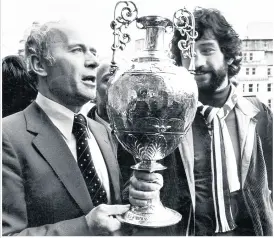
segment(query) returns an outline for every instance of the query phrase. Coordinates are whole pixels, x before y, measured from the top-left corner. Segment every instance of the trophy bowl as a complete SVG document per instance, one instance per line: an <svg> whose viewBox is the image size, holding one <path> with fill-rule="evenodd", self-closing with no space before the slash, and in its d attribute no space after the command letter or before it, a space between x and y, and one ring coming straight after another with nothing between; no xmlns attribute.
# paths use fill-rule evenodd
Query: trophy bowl
<svg viewBox="0 0 274 238"><path fill-rule="evenodd" d="M145 48L138 57L134 58L130 67L126 70L120 71L116 70L114 78L111 82L108 89L108 102L107 109L110 123L116 137L125 150L132 154L138 163L130 168L137 170L145 171L150 173L167 169L157 161L159 161L174 151L184 136L188 131L195 116L198 100L198 92L196 83L192 74L189 73L187 69L175 66L173 62L167 55L164 49L164 35L168 27L173 27L173 23L169 19L158 16L145 16L136 19L137 27L146 30ZM120 221L139 226L148 227L163 227L173 225L179 222L182 216L178 212L163 206L160 200L153 200L147 205L142 207L132 206L129 211L122 215L117 217ZM120 17L117 22L112 24L113 28L117 27L119 22L122 22ZM115 43L112 48L115 50ZM118 32L113 34L117 36Z"/></svg>

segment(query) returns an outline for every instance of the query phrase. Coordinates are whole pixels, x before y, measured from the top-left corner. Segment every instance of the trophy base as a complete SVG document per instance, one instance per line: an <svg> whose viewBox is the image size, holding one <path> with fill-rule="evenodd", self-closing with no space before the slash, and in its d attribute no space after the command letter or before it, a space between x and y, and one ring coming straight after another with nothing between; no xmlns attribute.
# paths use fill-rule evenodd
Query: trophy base
<svg viewBox="0 0 274 238"><path fill-rule="evenodd" d="M159 171L164 170L168 167L162 165L159 163L155 161L145 160L144 160L139 163L135 165L131 166L132 169L142 171L146 171L151 173L155 171Z"/></svg>
<svg viewBox="0 0 274 238"><path fill-rule="evenodd" d="M162 209L160 209L151 214L152 213L139 213L134 211L134 209L129 210L129 211L122 215L117 215L116 218L121 222L143 227L156 228L165 227L177 224L181 219L182 215L176 211L165 207L162 207Z"/></svg>

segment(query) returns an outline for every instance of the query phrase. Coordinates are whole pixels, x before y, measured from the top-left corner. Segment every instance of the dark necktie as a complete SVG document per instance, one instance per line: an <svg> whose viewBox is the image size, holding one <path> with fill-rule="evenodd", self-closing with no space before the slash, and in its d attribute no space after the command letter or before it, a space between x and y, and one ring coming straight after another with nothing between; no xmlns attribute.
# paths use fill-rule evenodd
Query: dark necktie
<svg viewBox="0 0 274 238"><path fill-rule="evenodd" d="M95 207L103 203L107 203L107 199L106 192L100 179L99 178L94 166L89 147L88 140L87 123L85 118L82 114L78 114L74 116L74 122L72 132L76 138L77 162L85 181L93 203Z"/></svg>

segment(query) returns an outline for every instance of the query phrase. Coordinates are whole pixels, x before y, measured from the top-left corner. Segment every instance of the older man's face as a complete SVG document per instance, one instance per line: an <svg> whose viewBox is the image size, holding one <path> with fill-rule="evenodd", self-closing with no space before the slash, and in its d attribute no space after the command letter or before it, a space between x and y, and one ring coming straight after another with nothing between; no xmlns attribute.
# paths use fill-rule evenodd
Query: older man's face
<svg viewBox="0 0 274 238"><path fill-rule="evenodd" d="M57 102L65 106L81 106L90 100L95 98L96 90L96 77L98 62L96 50L92 45L92 41L77 30L67 25L58 25L49 31L49 49L54 59L53 65L47 65L47 84L50 97Z"/></svg>

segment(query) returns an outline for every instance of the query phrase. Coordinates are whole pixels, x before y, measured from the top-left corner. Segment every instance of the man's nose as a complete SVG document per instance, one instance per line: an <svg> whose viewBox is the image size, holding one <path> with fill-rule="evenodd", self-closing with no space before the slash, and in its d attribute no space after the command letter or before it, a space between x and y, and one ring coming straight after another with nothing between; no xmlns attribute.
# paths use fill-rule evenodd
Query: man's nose
<svg viewBox="0 0 274 238"><path fill-rule="evenodd" d="M97 56L90 52L88 52L85 60L85 67L92 68L93 68L93 69L98 67L99 65L99 60Z"/></svg>
<svg viewBox="0 0 274 238"><path fill-rule="evenodd" d="M199 52L195 52L195 67L196 69L200 67L205 65L206 61L205 57L200 53Z"/></svg>

